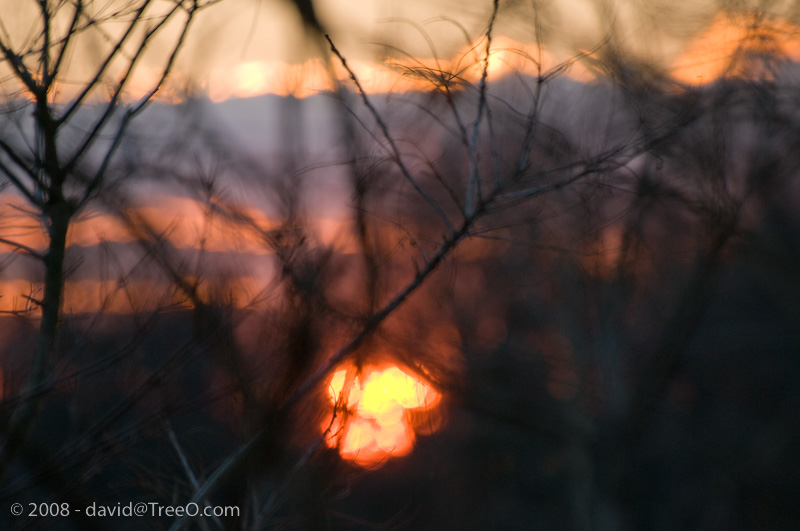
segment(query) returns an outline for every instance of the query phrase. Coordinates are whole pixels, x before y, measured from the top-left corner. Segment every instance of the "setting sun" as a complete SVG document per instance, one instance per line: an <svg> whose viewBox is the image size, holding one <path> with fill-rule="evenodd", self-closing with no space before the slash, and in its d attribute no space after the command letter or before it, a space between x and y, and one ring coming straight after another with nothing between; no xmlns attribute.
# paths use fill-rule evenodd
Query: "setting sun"
<svg viewBox="0 0 800 531"><path fill-rule="evenodd" d="M395 366L384 368L367 368L359 375L354 367L343 368L335 372L328 386L329 401L338 409L335 417L328 416L321 428L327 432L326 441L329 447L338 448L342 457L363 466L379 463L388 457L407 455L413 449L416 428L424 414L432 411L440 403L441 395L425 383Z"/></svg>

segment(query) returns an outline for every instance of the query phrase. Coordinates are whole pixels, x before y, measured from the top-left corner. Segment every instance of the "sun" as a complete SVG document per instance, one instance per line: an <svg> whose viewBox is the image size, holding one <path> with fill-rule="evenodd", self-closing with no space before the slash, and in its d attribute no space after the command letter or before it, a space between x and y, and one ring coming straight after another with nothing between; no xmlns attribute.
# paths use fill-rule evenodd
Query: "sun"
<svg viewBox="0 0 800 531"><path fill-rule="evenodd" d="M328 415L321 425L327 445L332 448L337 448L341 457L364 467L379 464L388 458L407 455L413 450L416 438L415 432L424 427L429 434L439 426L432 426L433 416L429 414L440 405L441 394L419 378L394 366L364 368L359 375L355 367L347 366L335 371L328 384L328 397L336 412Z"/></svg>

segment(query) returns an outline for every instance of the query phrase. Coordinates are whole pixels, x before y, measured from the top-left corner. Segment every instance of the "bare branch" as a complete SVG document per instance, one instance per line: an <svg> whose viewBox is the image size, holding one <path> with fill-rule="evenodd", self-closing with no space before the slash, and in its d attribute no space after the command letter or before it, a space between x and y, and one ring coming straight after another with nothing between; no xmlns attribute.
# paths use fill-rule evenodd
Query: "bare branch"
<svg viewBox="0 0 800 531"><path fill-rule="evenodd" d="M58 74L60 70L68 48L74 36L77 35L77 25L83 10L83 4L81 0L75 0L75 5L72 19L64 37L61 42L61 46L51 70L44 70L45 75L44 82L47 91Z"/></svg>
<svg viewBox="0 0 800 531"><path fill-rule="evenodd" d="M22 57L13 51L10 47L10 43L5 42L5 38L0 37L0 51L11 66L17 78L21 81L31 94L36 95L40 94L40 88L33 76L23 62Z"/></svg>
<svg viewBox="0 0 800 531"><path fill-rule="evenodd" d="M196 492L200 487L197 478L183 450L180 445L174 432L168 422L165 422L168 436L173 447L180 460L181 464L192 487ZM212 520L218 529L226 529L217 515L212 515ZM206 507L211 506L207 499L203 501Z"/></svg>
<svg viewBox="0 0 800 531"><path fill-rule="evenodd" d="M134 117L149 103L161 87L171 71L175 60L188 32L191 23L193 19L193 11L189 13L189 18L184 25L160 78L146 95L142 97L136 105L132 108L127 109L117 130L114 135L114 140L104 156L103 160L86 189L80 203L80 207L86 203L103 180L108 167L114 155L119 147L124 136L125 131Z"/></svg>
<svg viewBox="0 0 800 531"><path fill-rule="evenodd" d="M153 0L144 0L136 11L134 16L116 43L108 53L96 72L92 79L87 82L84 88L81 92L55 121L59 124L65 123L74 112L80 107L87 96L98 84L113 59L117 56L137 25L141 20L144 12Z"/></svg>
<svg viewBox="0 0 800 531"><path fill-rule="evenodd" d="M44 255L38 251L30 247L18 242L4 238L0 237L0 244L4 244L13 247L18 250L22 251L31 256L39 260L44 260Z"/></svg>
<svg viewBox="0 0 800 531"><path fill-rule="evenodd" d="M0 162L0 169L19 192L23 194L32 204L40 206L42 205L41 201L36 197L32 191L27 188L24 184L11 169L7 167L4 163ZM5 149L4 143L0 140L0 148Z"/></svg>
<svg viewBox="0 0 800 531"><path fill-rule="evenodd" d="M389 133L388 128L384 121L371 102L355 74L348 65L345 59L338 50L329 36L324 35L334 53L350 76L357 88L365 105L369 110L381 130L386 141L389 144L391 156L405 178L410 182L412 186L438 214L449 231L453 232L454 228L448 217L436 200L431 197L419 184L411 174L404 162L402 157L393 138Z"/></svg>
<svg viewBox="0 0 800 531"><path fill-rule="evenodd" d="M40 57L41 87L42 93L47 94L49 83L50 59L51 31L51 25L53 14L49 12L47 0L39 0L39 5L41 12L43 26L42 31L43 44L40 53Z"/></svg>
<svg viewBox="0 0 800 531"><path fill-rule="evenodd" d="M486 38L487 42L483 59L483 66L478 89L479 93L479 97L477 115L473 125L472 134L468 148L468 155L470 159L470 173L466 195L465 214L468 217L472 215L474 207L476 194L480 195L479 185L478 148L477 144L479 139L480 127L487 101L486 96L489 59L491 52L492 35L493 27L499 8L499 0L494 0L492 13L486 34Z"/></svg>
<svg viewBox="0 0 800 531"><path fill-rule="evenodd" d="M100 132L117 109L117 103L129 79L149 42L168 21L183 7L182 2L177 2L169 13L161 18L155 26L149 30L143 38L128 65L126 71L116 85L114 92L111 96L101 116L85 136L83 142L72 154L64 166L66 172L71 171L86 152L97 139ZM176 46L174 47L161 78L150 92L132 109L127 113L119 127L118 133L124 131L130 118L143 108L157 91L168 74L173 64L175 58L183 42L189 26L192 20L194 11L189 11L187 20L178 39ZM57 120L57 123L62 123L65 115ZM115 138L114 151L118 144Z"/></svg>

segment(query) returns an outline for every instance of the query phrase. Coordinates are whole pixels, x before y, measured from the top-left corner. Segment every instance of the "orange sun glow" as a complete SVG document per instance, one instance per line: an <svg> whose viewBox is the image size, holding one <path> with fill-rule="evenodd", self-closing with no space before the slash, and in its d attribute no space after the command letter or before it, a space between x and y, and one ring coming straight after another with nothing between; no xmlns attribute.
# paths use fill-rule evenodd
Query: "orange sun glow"
<svg viewBox="0 0 800 531"><path fill-rule="evenodd" d="M404 456L412 451L415 440L415 432L435 430L438 426L431 426L432 418L430 414L440 402L442 396L425 382L395 366L380 368L370 367L357 374L355 367L341 368L334 373L328 385L328 394L330 401L337 409L336 416L330 415L322 424L328 446L339 450L341 456L362 466L377 465L390 456Z"/></svg>

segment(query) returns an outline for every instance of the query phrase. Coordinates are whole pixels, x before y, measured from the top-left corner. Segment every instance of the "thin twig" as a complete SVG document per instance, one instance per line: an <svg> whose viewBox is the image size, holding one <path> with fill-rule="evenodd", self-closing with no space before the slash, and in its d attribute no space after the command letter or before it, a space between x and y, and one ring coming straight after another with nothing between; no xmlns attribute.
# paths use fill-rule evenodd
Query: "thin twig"
<svg viewBox="0 0 800 531"><path fill-rule="evenodd" d="M357 88L365 105L372 115L379 127L390 148L391 155L404 177L410 182L413 187L438 214L441 218L448 230L452 232L455 230L448 217L436 200L431 197L419 184L411 174L404 162L395 141L389 132L386 124L371 102L357 77L344 58L334 44L328 34L323 35L328 42L332 51L337 57Z"/></svg>
<svg viewBox="0 0 800 531"><path fill-rule="evenodd" d="M168 421L165 421L166 429L168 436L173 447L181 462L181 464L192 487L196 492L199 488L199 484L196 476L183 450L180 445L174 432ZM215 514L211 517L218 529L224 530L225 528L220 519ZM205 507L212 507L208 500L204 500Z"/></svg>
<svg viewBox="0 0 800 531"><path fill-rule="evenodd" d="M483 61L483 65L479 87L479 96L477 116L474 123L471 137L468 149L468 155L470 159L470 174L466 196L465 213L467 217L472 216L475 203L475 197L479 192L478 142L480 134L480 128L487 101L486 97L489 62L489 58L491 53L492 35L493 26L499 9L499 0L494 0L492 13L486 34L487 41Z"/></svg>
<svg viewBox="0 0 800 531"><path fill-rule="evenodd" d="M15 248L19 250L23 251L29 255L40 260L44 260L45 259L44 255L40 252L30 247L15 241L0 237L0 244L4 244Z"/></svg>

